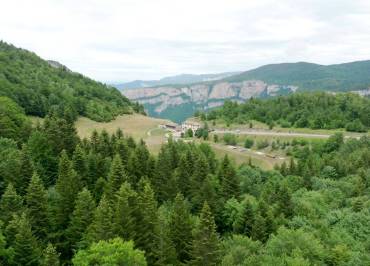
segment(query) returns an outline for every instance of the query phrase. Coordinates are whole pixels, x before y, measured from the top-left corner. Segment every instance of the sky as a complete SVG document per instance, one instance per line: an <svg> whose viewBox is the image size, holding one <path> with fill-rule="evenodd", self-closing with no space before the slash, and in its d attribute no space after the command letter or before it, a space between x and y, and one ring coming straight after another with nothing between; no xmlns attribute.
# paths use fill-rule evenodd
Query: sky
<svg viewBox="0 0 370 266"><path fill-rule="evenodd" d="M0 39L36 53L44 59L56 60L73 70L103 82L114 83L140 79L156 79L167 76L185 73L198 74L248 70L266 64L272 63L305 61L322 64L331 64L370 59L370 0L189 0L24 0L0 0Z"/></svg>

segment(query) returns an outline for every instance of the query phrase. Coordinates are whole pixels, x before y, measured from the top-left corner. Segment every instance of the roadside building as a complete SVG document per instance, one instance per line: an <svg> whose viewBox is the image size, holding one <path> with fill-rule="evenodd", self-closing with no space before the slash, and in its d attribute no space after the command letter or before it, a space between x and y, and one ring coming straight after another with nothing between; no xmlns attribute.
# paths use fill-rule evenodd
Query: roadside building
<svg viewBox="0 0 370 266"><path fill-rule="evenodd" d="M187 122L182 123L181 128L183 133L184 131L184 134L187 130L191 129L193 132L194 134L197 129L201 128L201 124L197 122L191 122L185 121Z"/></svg>

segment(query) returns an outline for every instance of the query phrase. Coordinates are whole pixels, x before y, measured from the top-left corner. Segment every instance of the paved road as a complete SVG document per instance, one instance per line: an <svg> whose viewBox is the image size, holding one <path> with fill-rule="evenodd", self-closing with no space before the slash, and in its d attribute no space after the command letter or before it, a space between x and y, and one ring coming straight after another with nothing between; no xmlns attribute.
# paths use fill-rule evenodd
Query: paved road
<svg viewBox="0 0 370 266"><path fill-rule="evenodd" d="M271 136L292 137L301 137L322 138L328 138L332 135L331 134L327 134L309 133L286 132L279 132L263 130L257 130L249 129L251 130L246 129L238 130L231 130L215 129L212 133L221 134L230 133L240 135L252 135ZM347 135L346 138L354 137L355 138L359 138L359 136L351 136Z"/></svg>

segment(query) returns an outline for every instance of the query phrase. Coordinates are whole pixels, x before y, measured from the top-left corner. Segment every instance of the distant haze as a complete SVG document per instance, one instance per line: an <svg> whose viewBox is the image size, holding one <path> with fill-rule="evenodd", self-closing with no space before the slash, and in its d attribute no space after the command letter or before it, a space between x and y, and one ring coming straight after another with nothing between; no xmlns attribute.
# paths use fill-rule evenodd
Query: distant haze
<svg viewBox="0 0 370 266"><path fill-rule="evenodd" d="M208 73L217 73L248 70L268 63L308 61L323 64L329 64L369 59L370 55L370 0L364 0L300 0L260 0L256 1L248 0L196 0L177 1L169 0L111 0L101 1L13 0L2 2L0 12L0 39L35 52L44 58L58 61L69 68L101 81L113 83L135 80L154 80L183 73L199 74Z"/></svg>

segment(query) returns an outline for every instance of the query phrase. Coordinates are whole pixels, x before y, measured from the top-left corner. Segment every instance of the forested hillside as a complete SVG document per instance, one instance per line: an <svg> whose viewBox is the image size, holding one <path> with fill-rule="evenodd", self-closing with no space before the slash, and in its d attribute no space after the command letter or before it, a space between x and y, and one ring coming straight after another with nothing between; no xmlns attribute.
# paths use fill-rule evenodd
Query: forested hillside
<svg viewBox="0 0 370 266"><path fill-rule="evenodd" d="M109 121L119 114L128 113L134 111L142 111L141 107L133 104L116 89L90 79L80 74L69 71L66 67L53 65L53 66L33 53L22 49L17 48L4 42L0 41L0 96L6 96L12 99L25 109L26 114L43 117L51 110L57 110L63 112L67 107L76 115L86 116L97 121Z"/></svg>
<svg viewBox="0 0 370 266"><path fill-rule="evenodd" d="M298 93L290 95L267 99L252 99L241 104L229 101L225 103L222 107L211 111L207 114L202 115L203 118L209 120L220 119L224 120L228 123L237 123L244 124L251 120L255 120L269 124L270 126L279 125L283 127L291 127L321 129L328 129L345 128L349 131L363 132L368 130L370 126L370 99L353 94L345 93L332 94L326 93Z"/></svg>
<svg viewBox="0 0 370 266"><path fill-rule="evenodd" d="M169 140L156 156L149 153L144 142L136 142L120 130L111 135L104 131L100 133L94 132L89 139L78 139L73 120L55 112L47 115L42 125L24 131L24 112L11 100L1 98L2 102L11 107L11 111L1 109L1 125L9 129L0 131L0 265L197 265L201 266L216 265L361 265L370 265L370 137L344 141L343 135L335 135L326 141L319 141L303 146L290 163L279 166L273 171L263 171L247 163L238 168L227 157L218 160L208 144L195 144ZM343 105L350 104L350 98L344 98Z"/></svg>
<svg viewBox="0 0 370 266"><path fill-rule="evenodd" d="M341 91L360 90L370 88L370 60L332 65L322 65L303 62L293 63L271 64L260 67L225 79L226 81L237 82L254 79L261 80L269 84L288 85L292 85L297 86L301 89L306 90L318 90Z"/></svg>

